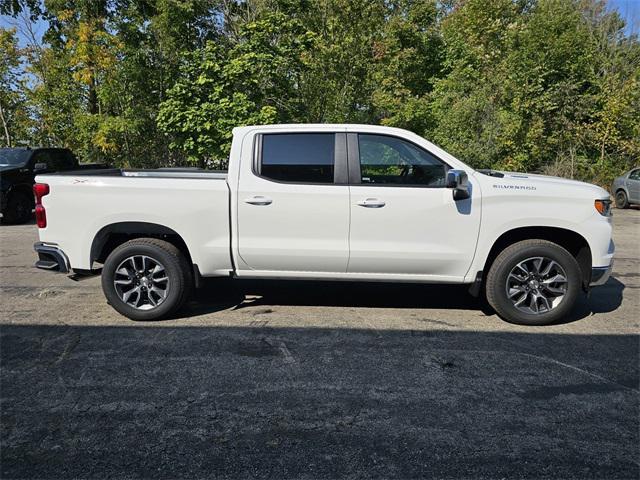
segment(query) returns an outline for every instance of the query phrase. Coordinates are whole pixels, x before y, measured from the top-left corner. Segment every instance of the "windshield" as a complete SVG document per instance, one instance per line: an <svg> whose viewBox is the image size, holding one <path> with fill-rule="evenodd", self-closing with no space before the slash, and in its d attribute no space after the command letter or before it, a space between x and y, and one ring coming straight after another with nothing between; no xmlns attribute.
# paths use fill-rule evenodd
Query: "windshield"
<svg viewBox="0 0 640 480"><path fill-rule="evenodd" d="M4 148L0 148L0 166L24 166L29 159L31 151L27 150L20 149Z"/></svg>

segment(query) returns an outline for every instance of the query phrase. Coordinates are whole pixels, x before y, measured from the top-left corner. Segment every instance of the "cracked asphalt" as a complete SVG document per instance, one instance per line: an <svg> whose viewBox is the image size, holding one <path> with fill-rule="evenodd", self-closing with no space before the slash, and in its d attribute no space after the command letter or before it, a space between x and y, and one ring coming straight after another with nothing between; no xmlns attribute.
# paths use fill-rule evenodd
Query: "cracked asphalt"
<svg viewBox="0 0 640 480"><path fill-rule="evenodd" d="M581 300L576 312L562 323L548 327L521 327L504 323L459 287L359 283L261 282L209 281L176 319L138 324L120 316L105 303L97 277L79 282L32 268L36 226L0 226L0 478L9 478L387 478L640 478L639 314L640 310L640 210L614 211L617 252L613 278Z"/></svg>

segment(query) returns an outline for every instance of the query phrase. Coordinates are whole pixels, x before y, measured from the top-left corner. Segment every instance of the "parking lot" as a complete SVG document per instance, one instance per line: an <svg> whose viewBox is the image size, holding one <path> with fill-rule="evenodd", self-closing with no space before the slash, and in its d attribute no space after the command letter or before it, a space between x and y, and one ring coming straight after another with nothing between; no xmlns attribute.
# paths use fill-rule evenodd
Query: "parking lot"
<svg viewBox="0 0 640 480"><path fill-rule="evenodd" d="M573 317L551 327L524 327L506 324L460 287L368 283L248 282L209 281L181 313L181 318L151 323L135 323L120 316L105 303L98 278L79 281L33 269L36 226L0 226L1 478L194 478L363 478L639 478L639 427L640 210L617 210L614 217L617 252L613 278L583 299Z"/></svg>

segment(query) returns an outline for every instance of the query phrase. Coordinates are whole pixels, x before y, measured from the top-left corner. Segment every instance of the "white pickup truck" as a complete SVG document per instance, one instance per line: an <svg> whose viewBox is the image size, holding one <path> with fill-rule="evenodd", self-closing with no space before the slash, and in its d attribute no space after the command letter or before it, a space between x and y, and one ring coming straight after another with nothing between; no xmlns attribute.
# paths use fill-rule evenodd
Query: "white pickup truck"
<svg viewBox="0 0 640 480"><path fill-rule="evenodd" d="M553 177L490 171L476 171L421 137L405 130L378 126L324 124L251 126L234 129L228 173L185 169L80 171L38 176L34 187L40 242L35 244L39 268L74 274L101 273L104 294L114 309L135 321L162 318L178 310L201 277L272 278L469 284L472 295L484 294L502 319L519 324L540 325L558 321L571 310L582 290L605 283L610 273L614 254L609 193L597 186Z"/></svg>

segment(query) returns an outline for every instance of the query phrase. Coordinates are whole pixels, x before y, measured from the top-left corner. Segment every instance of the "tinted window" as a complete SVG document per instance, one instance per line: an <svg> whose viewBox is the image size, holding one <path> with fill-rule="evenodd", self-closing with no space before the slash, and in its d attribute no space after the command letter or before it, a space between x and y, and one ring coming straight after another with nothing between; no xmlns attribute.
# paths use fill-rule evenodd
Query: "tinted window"
<svg viewBox="0 0 640 480"><path fill-rule="evenodd" d="M333 183L334 175L334 158L335 138L334 134L315 133L309 134L264 134L262 141L262 153L260 175L279 181L302 183Z"/></svg>
<svg viewBox="0 0 640 480"><path fill-rule="evenodd" d="M73 159L66 150L53 150L46 150L38 151L35 158L35 163L46 163L49 170L54 171L67 170L75 167Z"/></svg>
<svg viewBox="0 0 640 480"><path fill-rule="evenodd" d="M78 161L75 156L72 152L68 150L65 150L61 152L62 157L64 160L64 164L66 169L75 169L78 164Z"/></svg>
<svg viewBox="0 0 640 480"><path fill-rule="evenodd" d="M445 166L441 161L426 151L410 143L394 137L378 135L359 134L359 144L361 175L361 184L390 184L424 186L445 186Z"/></svg>
<svg viewBox="0 0 640 480"><path fill-rule="evenodd" d="M28 161L31 155L31 151L27 150L6 148L0 148L0 166L24 166Z"/></svg>
<svg viewBox="0 0 640 480"><path fill-rule="evenodd" d="M636 169L629 174L629 179L638 180L640 180L640 169Z"/></svg>
<svg viewBox="0 0 640 480"><path fill-rule="evenodd" d="M32 167L33 165L34 169L37 164L46 164L46 171L55 171L54 163L48 150L40 150L35 153L33 157L33 162Z"/></svg>

